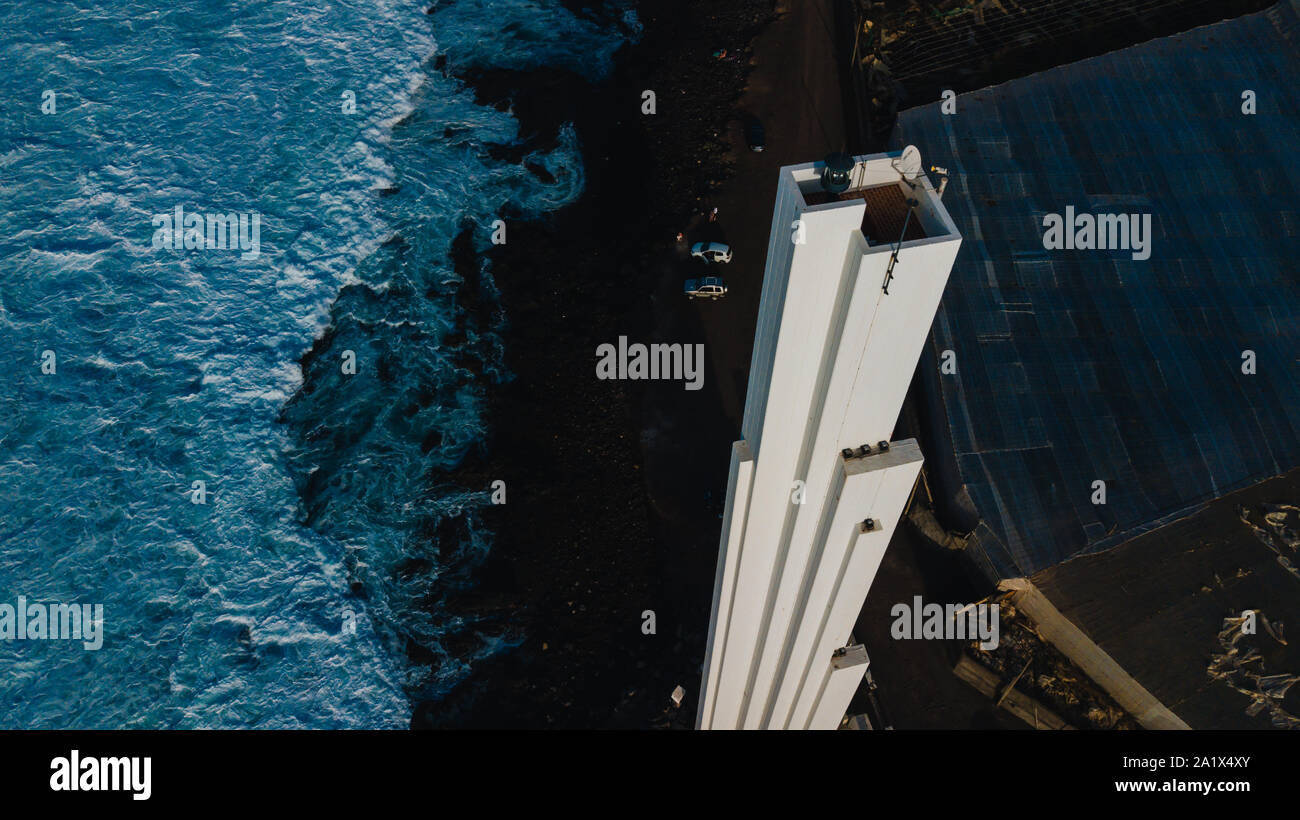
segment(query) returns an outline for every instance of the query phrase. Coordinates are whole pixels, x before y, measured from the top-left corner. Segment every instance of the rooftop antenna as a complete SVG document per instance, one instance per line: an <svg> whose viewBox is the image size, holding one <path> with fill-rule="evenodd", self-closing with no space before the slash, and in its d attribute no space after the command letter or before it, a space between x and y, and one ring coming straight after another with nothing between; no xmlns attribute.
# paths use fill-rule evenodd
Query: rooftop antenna
<svg viewBox="0 0 1300 820"><path fill-rule="evenodd" d="M931 166L930 171L940 175L940 183L936 193L937 197L942 198L948 182L949 178L947 169L939 166Z"/></svg>

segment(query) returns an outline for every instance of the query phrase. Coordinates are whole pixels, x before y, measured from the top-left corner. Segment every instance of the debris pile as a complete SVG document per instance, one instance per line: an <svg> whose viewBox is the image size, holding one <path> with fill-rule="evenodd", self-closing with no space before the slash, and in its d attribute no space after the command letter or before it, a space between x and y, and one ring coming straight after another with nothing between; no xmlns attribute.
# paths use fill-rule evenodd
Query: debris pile
<svg viewBox="0 0 1300 820"><path fill-rule="evenodd" d="M1300 569L1297 569L1295 560L1297 551L1300 547L1300 508L1286 504L1266 504L1262 505L1262 524L1256 523L1252 518L1252 511L1243 506L1237 508L1238 516L1254 533L1258 539L1277 556L1276 561L1281 568L1296 579L1300 581Z"/></svg>
<svg viewBox="0 0 1300 820"><path fill-rule="evenodd" d="M1207 671L1209 678L1226 684L1251 699L1245 713L1253 717L1263 713L1275 728L1300 729L1300 720L1282 707L1289 689L1300 680L1300 675L1285 673L1268 674L1264 652L1269 648L1265 642L1265 636L1280 646L1287 646L1283 623L1270 621L1261 610L1248 610L1240 616L1229 616L1224 619L1218 637L1221 653L1212 656ZM1263 627L1262 633L1257 629L1258 625Z"/></svg>
<svg viewBox="0 0 1300 820"><path fill-rule="evenodd" d="M1011 604L1011 593L1002 593L987 600L999 604L1000 636L997 648L982 651L977 640L965 646L966 654L1001 677L1005 691L1014 688L1052 710L1072 727L1092 729L1139 729L1138 722L1061 653L1042 638L1029 620Z"/></svg>

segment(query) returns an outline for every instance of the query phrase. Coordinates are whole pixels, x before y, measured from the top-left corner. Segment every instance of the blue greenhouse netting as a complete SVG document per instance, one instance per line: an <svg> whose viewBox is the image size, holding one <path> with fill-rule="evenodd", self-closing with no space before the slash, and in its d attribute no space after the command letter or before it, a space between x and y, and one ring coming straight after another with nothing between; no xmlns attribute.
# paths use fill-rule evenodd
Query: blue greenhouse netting
<svg viewBox="0 0 1300 820"><path fill-rule="evenodd" d="M971 545L986 572L997 577L1027 575L1081 553L1106 549L1225 494L1300 465L1300 99L1296 95L1300 25L1289 1L1263 12L1170 37L958 97L956 113L944 115L938 103L902 113L894 140L919 145L928 165L944 166L952 176L943 200L965 239L934 325L928 362L947 349L955 352L956 375L925 367L934 415L930 442L951 442L951 452L927 453L952 498L965 486L980 521ZM1046 250L1044 216L1081 214L1150 214L1150 258L1128 250ZM1243 351L1253 351L1255 373L1243 373ZM1093 504L1098 480L1105 482L1105 504ZM1252 95L1256 114L1242 112Z"/></svg>

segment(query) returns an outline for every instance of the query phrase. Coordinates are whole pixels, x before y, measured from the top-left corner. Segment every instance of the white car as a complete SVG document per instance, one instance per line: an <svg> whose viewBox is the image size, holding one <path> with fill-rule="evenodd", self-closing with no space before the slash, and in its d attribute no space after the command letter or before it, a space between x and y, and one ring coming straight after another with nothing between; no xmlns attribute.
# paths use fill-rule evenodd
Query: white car
<svg viewBox="0 0 1300 820"><path fill-rule="evenodd" d="M707 262L720 263L729 263L732 258L732 250L727 244L716 242L698 242L691 247L691 255L703 259Z"/></svg>
<svg viewBox="0 0 1300 820"><path fill-rule="evenodd" d="M727 289L721 277L705 277L700 279L687 279L684 284L684 292L690 299L701 298L709 298L715 300L727 294Z"/></svg>

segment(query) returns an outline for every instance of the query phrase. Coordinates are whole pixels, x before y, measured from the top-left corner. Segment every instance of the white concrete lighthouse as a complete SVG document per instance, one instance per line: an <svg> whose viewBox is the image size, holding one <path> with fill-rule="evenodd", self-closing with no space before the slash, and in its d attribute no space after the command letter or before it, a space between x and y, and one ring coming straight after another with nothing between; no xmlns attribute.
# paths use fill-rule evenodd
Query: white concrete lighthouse
<svg viewBox="0 0 1300 820"><path fill-rule="evenodd" d="M733 449L697 724L699 728L836 728L868 666L865 650L845 645L923 461L916 440L889 441L962 239L922 169L914 148L901 155L884 154L783 167L780 172L740 442Z"/></svg>

